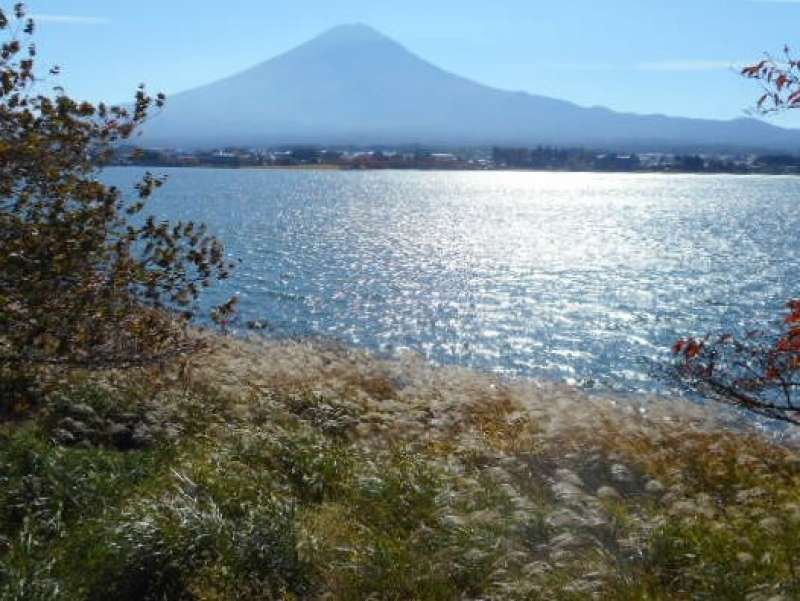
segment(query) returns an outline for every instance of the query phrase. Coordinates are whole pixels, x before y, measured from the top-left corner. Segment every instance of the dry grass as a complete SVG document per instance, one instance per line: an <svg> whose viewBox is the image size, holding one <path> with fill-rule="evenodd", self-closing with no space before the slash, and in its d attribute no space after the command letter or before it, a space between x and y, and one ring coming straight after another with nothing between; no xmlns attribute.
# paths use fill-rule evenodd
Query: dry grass
<svg viewBox="0 0 800 601"><path fill-rule="evenodd" d="M3 516L0 584L7 598L35 598L56 586L65 599L91 599L112 592L120 599L642 599L791 599L800 597L800 456L791 437L770 436L724 412L678 400L650 399L638 401L590 396L563 385L504 380L458 368L434 368L413 356L384 362L357 351L308 343L217 340L214 351L158 376L106 374L101 382L60 383L60 412L69 397L113 421L115 410L158 418L157 446L122 453L97 436L81 448L48 442L57 423L52 406L29 425L8 427L6 447L17 450L0 455L0 475L9 485L0 501L17 508ZM52 485L80 469L97 474L89 483ZM135 476L126 458L136 454L148 467ZM66 514L57 507L69 495L80 498ZM116 495L96 484L114 474ZM56 524L40 532L40 521ZM20 597L23 580L30 590Z"/></svg>

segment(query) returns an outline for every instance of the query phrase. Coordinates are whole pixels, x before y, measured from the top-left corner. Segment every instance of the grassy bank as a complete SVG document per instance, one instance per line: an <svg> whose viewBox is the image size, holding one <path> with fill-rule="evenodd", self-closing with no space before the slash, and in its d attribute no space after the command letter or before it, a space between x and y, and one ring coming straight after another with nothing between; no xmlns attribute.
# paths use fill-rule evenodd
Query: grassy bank
<svg viewBox="0 0 800 601"><path fill-rule="evenodd" d="M352 351L293 343L264 345L218 340L214 351L162 371L75 375L45 382L33 393L4 379L5 417L0 433L0 599L323 599L731 599L791 599L800 597L800 454L790 445L730 424L721 414L682 402L648 402L645 410L626 402L588 397L570 388L526 382L508 383L462 369L434 369L413 358L386 363Z"/></svg>

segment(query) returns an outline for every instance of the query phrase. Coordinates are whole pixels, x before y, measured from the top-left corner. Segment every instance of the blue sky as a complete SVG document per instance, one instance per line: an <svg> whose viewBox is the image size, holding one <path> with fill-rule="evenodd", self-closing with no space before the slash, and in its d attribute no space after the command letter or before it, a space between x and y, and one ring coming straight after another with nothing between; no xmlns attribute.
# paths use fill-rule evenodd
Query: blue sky
<svg viewBox="0 0 800 601"><path fill-rule="evenodd" d="M61 81L71 94L92 100L124 101L139 82L169 94L218 79L283 52L333 26L344 23L363 22L391 36L422 57L450 71L503 89L520 90L567 99L586 106L601 105L624 111L718 118L740 117L758 95L755 86L738 78L732 67L760 57L766 51L779 51L785 42L800 47L800 0L467 0L304 0L300 2L289 0L139 0L133 3L102 0L29 0L29 11L39 16L39 47L42 61L59 63L65 71ZM800 127L800 112L778 118L776 122ZM0 0L0 6L9 7L11 2Z"/></svg>

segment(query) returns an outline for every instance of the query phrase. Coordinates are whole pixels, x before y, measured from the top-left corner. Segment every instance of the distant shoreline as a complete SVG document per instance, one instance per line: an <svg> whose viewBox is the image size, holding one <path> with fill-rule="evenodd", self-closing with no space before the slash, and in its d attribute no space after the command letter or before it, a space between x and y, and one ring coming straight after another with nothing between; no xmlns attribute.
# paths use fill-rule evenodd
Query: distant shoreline
<svg viewBox="0 0 800 601"><path fill-rule="evenodd" d="M225 171L298 171L377 172L470 172L493 173L503 172L518 173L564 173L579 174L583 173L600 174L661 175L699 175L762 176L776 176L797 177L800 173L772 171L743 171L739 172L723 171L690 171L682 170L668 171L656 169L622 170L594 170L582 169L574 170L562 169L508 168L470 168L440 167L378 168L364 167L354 168L346 166L329 164L315 165L253 165L237 166L206 164L194 165L135 164L111 164L106 167L139 168L154 169L158 168L181 169L209 169Z"/></svg>

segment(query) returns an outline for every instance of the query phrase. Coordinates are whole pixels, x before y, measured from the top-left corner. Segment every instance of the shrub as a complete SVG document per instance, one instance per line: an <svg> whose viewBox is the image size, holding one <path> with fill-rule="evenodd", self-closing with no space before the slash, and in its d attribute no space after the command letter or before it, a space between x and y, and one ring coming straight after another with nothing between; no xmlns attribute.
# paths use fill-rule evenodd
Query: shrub
<svg viewBox="0 0 800 601"><path fill-rule="evenodd" d="M730 334L707 336L703 339L685 339L677 342L672 351L680 358L678 374L681 380L693 389L760 415L798 425L800 405L800 301L796 300L789 303L790 315L785 319L786 331L775 334L754 331L741 340Z"/></svg>
<svg viewBox="0 0 800 601"><path fill-rule="evenodd" d="M159 222L141 215L147 201L164 180L147 173L137 185L134 200L127 201L120 190L100 182L98 169L110 157L114 144L132 137L151 109L164 105L164 95L149 96L141 86L131 107L99 105L74 100L56 86L52 94L36 93L34 86L42 81L35 71L34 21L25 17L25 6L17 3L11 16L0 11L0 34L8 34L0 53L0 364L66 363L91 366L139 363L161 358L187 348L185 321L194 314L199 293L216 279L227 277L231 264L226 261L223 247L201 224ZM223 322L233 308L229 302L216 313Z"/></svg>
<svg viewBox="0 0 800 601"><path fill-rule="evenodd" d="M776 334L753 332L741 340L728 333L702 338L688 338L677 341L672 352L680 358L678 374L680 380L696 391L760 415L800 426L800 399L797 394L800 387L800 299L789 301L790 315L785 319L786 331ZM743 67L741 75L758 83L763 93L757 102L757 111L762 114L800 108L800 64L786 45L781 58L768 56L755 64Z"/></svg>

